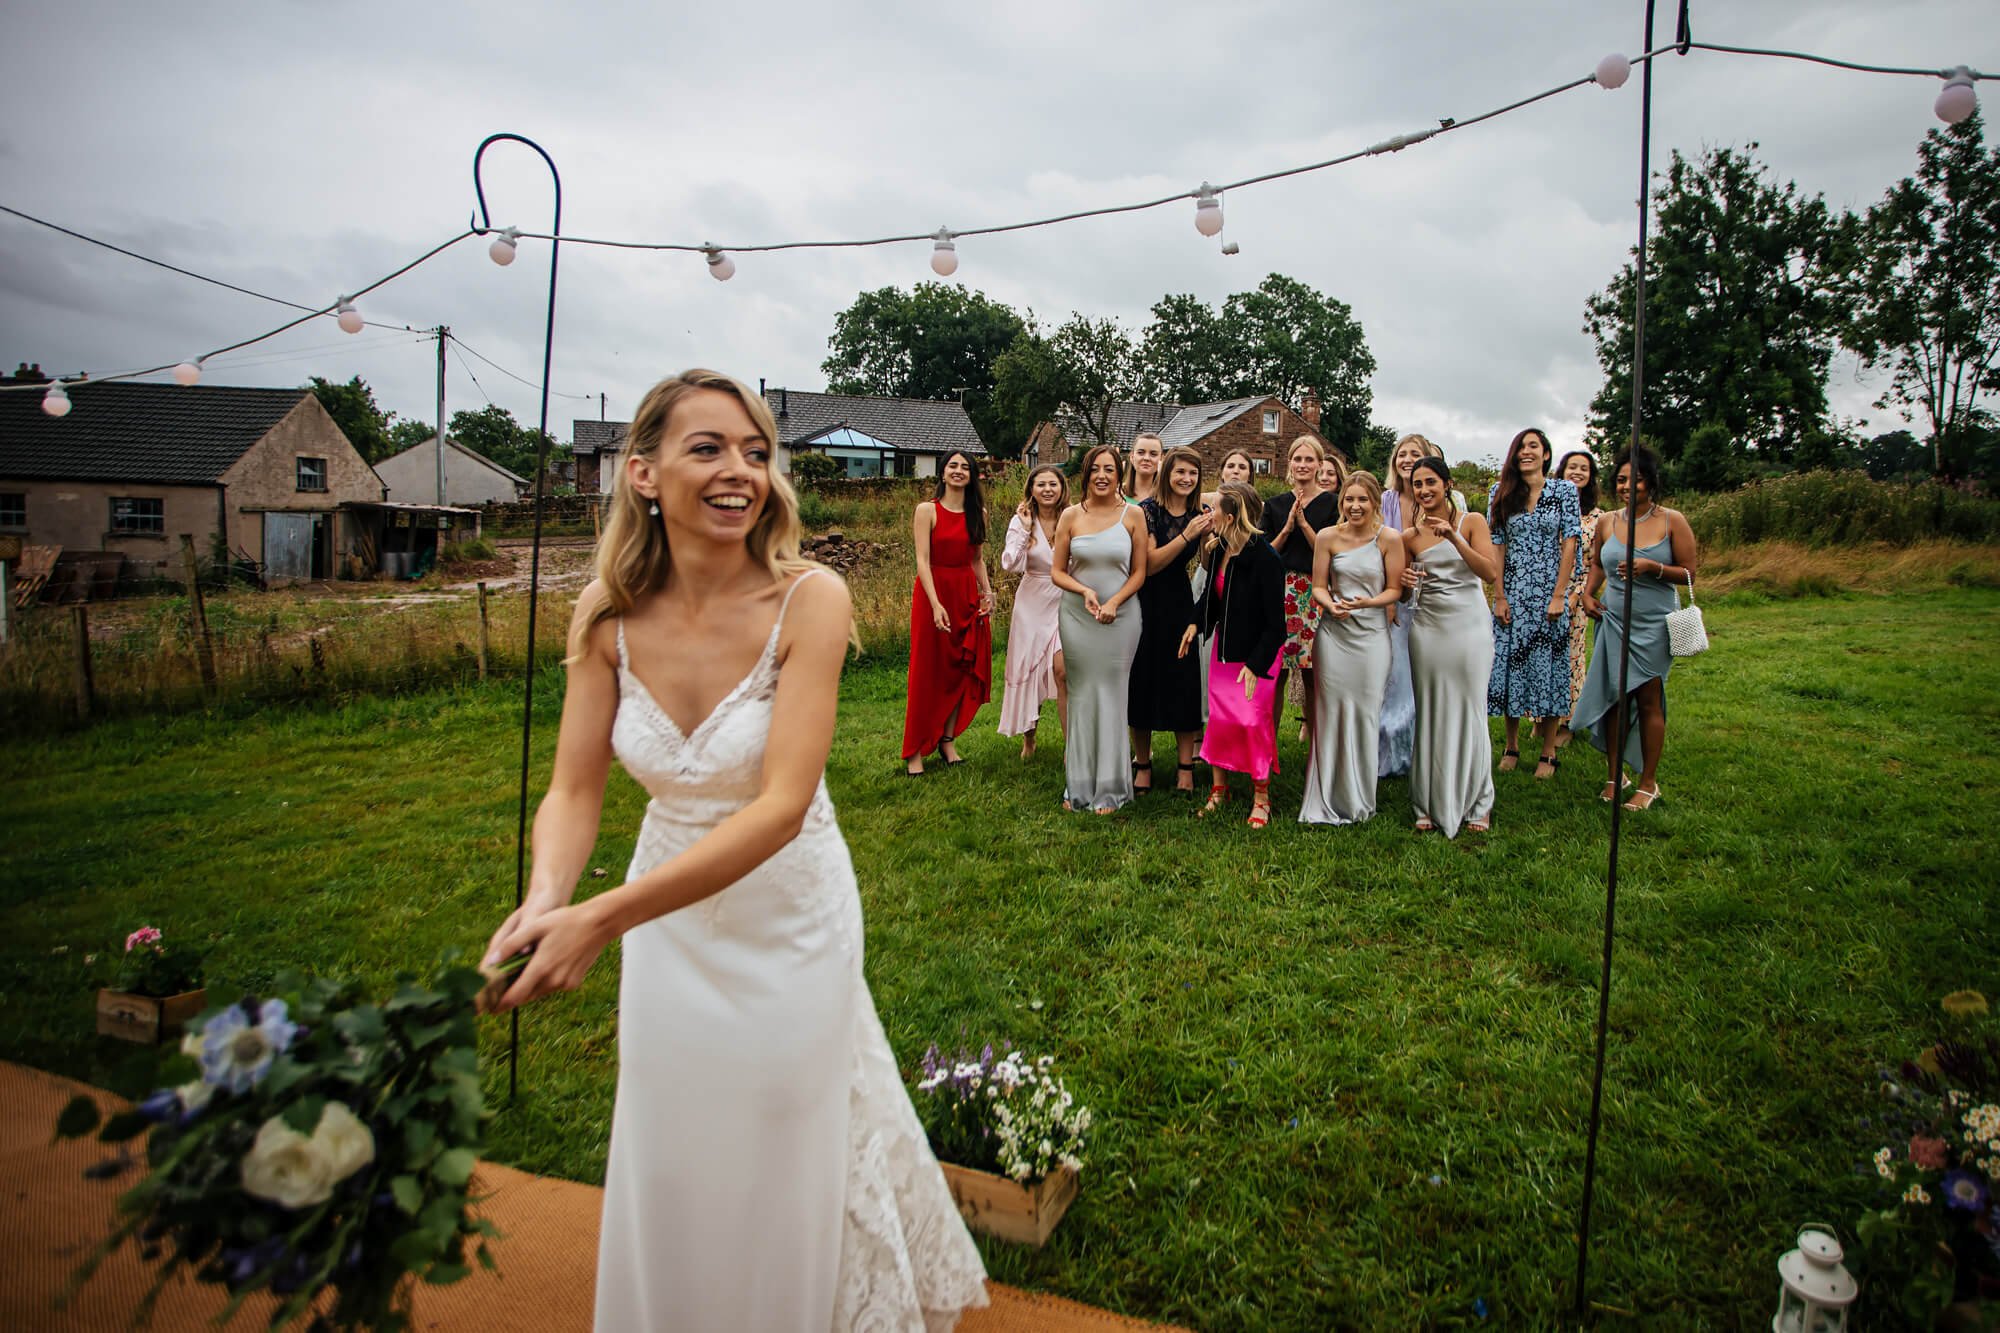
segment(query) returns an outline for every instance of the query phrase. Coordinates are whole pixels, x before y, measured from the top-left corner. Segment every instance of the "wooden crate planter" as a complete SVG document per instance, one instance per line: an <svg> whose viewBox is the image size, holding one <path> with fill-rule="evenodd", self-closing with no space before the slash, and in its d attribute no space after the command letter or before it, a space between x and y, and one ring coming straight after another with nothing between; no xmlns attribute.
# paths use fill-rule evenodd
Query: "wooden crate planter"
<svg viewBox="0 0 2000 1333"><path fill-rule="evenodd" d="M1040 1180L1026 1185L1006 1177L948 1163L940 1164L955 1203L970 1229L998 1238L1041 1248L1079 1191L1079 1174L1064 1166Z"/></svg>
<svg viewBox="0 0 2000 1333"><path fill-rule="evenodd" d="M179 1034L190 1020L201 1013L207 1006L205 990L196 990L168 997L154 997L101 988L97 995L96 1030L100 1034L140 1043L155 1044Z"/></svg>

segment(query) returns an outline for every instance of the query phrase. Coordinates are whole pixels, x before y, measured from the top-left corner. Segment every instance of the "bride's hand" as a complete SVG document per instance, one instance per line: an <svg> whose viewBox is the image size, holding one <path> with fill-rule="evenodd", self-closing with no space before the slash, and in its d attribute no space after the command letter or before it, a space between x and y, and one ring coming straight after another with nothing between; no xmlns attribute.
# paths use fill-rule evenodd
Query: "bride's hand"
<svg viewBox="0 0 2000 1333"><path fill-rule="evenodd" d="M602 899L594 899L588 903L549 909L509 930L504 925L488 955L496 963L532 947L533 957L491 1007L491 1014L505 1013L550 993L578 990L588 971L614 935L593 905Z"/></svg>

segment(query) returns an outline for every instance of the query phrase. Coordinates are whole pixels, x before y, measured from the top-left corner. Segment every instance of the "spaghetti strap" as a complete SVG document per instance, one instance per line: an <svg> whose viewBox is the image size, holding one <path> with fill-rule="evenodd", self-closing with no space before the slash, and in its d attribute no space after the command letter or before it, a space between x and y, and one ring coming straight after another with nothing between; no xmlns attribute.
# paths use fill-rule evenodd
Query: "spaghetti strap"
<svg viewBox="0 0 2000 1333"><path fill-rule="evenodd" d="M792 596L803 583L815 575L826 572L823 567L812 566L799 575L785 592L772 632L772 636L774 643L778 636Z"/></svg>
<svg viewBox="0 0 2000 1333"><path fill-rule="evenodd" d="M616 617L616 640L619 670L629 674L630 670L628 653L624 628L624 620L623 615Z"/></svg>

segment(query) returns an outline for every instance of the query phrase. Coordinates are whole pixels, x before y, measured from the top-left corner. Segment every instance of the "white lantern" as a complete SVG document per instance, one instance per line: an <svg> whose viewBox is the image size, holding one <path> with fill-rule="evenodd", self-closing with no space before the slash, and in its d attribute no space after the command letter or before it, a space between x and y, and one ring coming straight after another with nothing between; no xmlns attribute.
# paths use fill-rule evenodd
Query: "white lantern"
<svg viewBox="0 0 2000 1333"><path fill-rule="evenodd" d="M1829 1232L1806 1228L1798 1235L1798 1247L1784 1255L1777 1264L1781 1280L1780 1304L1771 1324L1774 1333L1844 1333L1847 1327L1847 1309L1858 1296L1858 1287L1852 1276L1840 1265L1844 1254L1838 1242Z"/></svg>
<svg viewBox="0 0 2000 1333"><path fill-rule="evenodd" d="M1217 235L1223 227L1223 212L1215 190L1204 181L1198 192L1195 216L1195 226L1201 235L1211 237Z"/></svg>
<svg viewBox="0 0 2000 1333"><path fill-rule="evenodd" d="M1971 115L1977 104L1977 97L1972 74L1968 67L1960 66L1948 72L1945 85L1934 104L1934 112L1943 123L1955 125L1961 123Z"/></svg>
<svg viewBox="0 0 2000 1333"><path fill-rule="evenodd" d="M359 333L364 326L364 320L351 299L342 297L336 306L337 325L344 331L350 334Z"/></svg>
<svg viewBox="0 0 2000 1333"><path fill-rule="evenodd" d="M184 386L191 386L198 382L201 374L201 368L199 359L181 362L173 368L172 375L177 384Z"/></svg>
<svg viewBox="0 0 2000 1333"><path fill-rule="evenodd" d="M941 229L934 235L934 250L930 261L933 271L940 276L949 277L956 271L958 264L953 235L948 229Z"/></svg>
<svg viewBox="0 0 2000 1333"><path fill-rule="evenodd" d="M520 233L517 229L509 227L501 230L489 246L489 257L499 266L509 266L517 256L517 244Z"/></svg>
<svg viewBox="0 0 2000 1333"><path fill-rule="evenodd" d="M42 410L51 417L60 418L67 416L71 410L72 403L61 383L52 383L42 399Z"/></svg>
<svg viewBox="0 0 2000 1333"><path fill-rule="evenodd" d="M1593 79L1599 86L1609 90L1621 88L1629 79L1631 64L1630 60L1617 52L1605 56L1600 60L1594 70Z"/></svg>
<svg viewBox="0 0 2000 1333"><path fill-rule="evenodd" d="M731 257L717 247L704 247L707 263L711 277L718 281L727 281L734 276L736 269Z"/></svg>

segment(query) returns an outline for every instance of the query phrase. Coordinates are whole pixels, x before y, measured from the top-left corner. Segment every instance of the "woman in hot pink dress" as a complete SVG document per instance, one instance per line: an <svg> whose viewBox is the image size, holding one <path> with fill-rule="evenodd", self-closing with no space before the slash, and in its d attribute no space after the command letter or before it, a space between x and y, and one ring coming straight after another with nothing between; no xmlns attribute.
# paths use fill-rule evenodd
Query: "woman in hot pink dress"
<svg viewBox="0 0 2000 1333"><path fill-rule="evenodd" d="M1276 742L1273 709L1277 686L1277 660L1286 635L1285 566L1259 530L1262 502L1254 488L1246 482L1226 482L1220 487L1215 505L1215 539L1203 560L1209 576L1192 625L1183 634L1180 652L1190 652L1199 634L1213 633L1213 655L1209 675L1209 717L1200 755L1212 768L1211 795L1201 814L1213 814L1229 797L1226 772L1246 773L1254 784L1250 826L1264 828L1270 817L1269 780L1275 766Z"/></svg>

